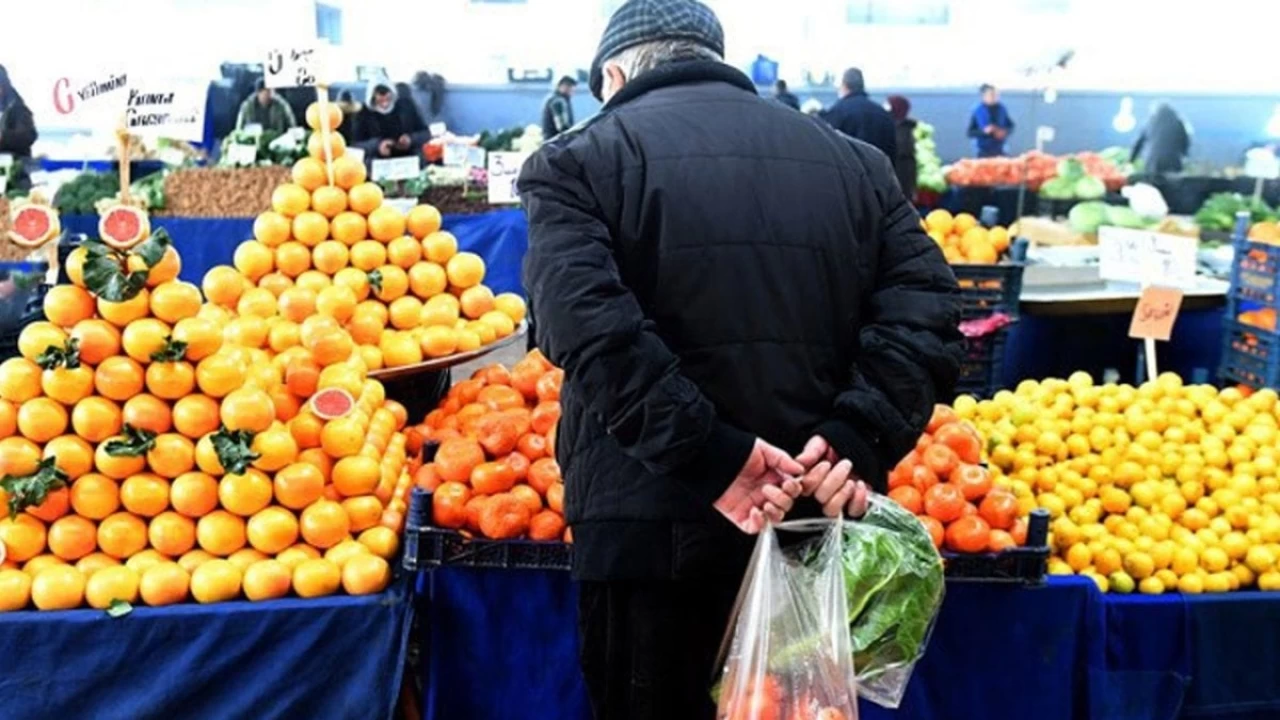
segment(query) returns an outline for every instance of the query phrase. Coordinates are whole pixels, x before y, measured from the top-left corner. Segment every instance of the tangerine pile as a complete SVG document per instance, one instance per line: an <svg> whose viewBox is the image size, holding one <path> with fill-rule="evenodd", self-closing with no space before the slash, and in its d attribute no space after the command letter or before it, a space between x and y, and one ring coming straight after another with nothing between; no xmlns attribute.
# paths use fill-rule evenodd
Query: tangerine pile
<svg viewBox="0 0 1280 720"><path fill-rule="evenodd" d="M204 290L210 301L233 309L248 295L266 312L275 305L281 317L294 324L316 314L335 319L353 337L368 368L399 367L476 349L512 334L527 314L523 299L514 293L495 294L482 283L487 268L478 254L458 251L457 238L441 229L441 215L435 207L420 204L406 214L384 202L380 186L367 180L364 163L347 155L340 134L331 134L333 184L329 184L320 134L316 132L309 142L309 154L292 168L292 181L274 189L271 208L254 221L254 237L236 248L232 266L218 266L205 275ZM341 109L329 104L331 129L342 123ZM318 130L320 108L313 103L306 116ZM250 347L265 347L272 339L260 334L251 337Z"/></svg>
<svg viewBox="0 0 1280 720"><path fill-rule="evenodd" d="M0 365L0 502L10 513L0 523L5 559L0 572L0 610L106 607L116 601L163 605L185 601L263 600L293 592L304 598L345 590L353 595L379 592L388 582L410 484L402 406L386 400L382 385L366 377L367 367L349 335L330 316L309 317L296 325L279 314L267 290L242 293L235 315L220 305L205 303L197 286L177 279L181 262L173 248L124 254L95 245L69 259L67 271L74 284L52 287L43 302L46 319L23 328L17 356ZM118 264L116 277L101 285L103 262ZM130 270L146 283L120 290Z"/></svg>
<svg viewBox="0 0 1280 720"><path fill-rule="evenodd" d="M1008 249L1011 242L1010 234L1006 228L999 226L983 228L974 216L968 213L959 213L953 217L947 210L938 209L929 213L922 221L923 228L942 250L948 262L955 264L995 264Z"/></svg>
<svg viewBox="0 0 1280 720"><path fill-rule="evenodd" d="M409 429L410 447L421 441L439 442L433 461L424 465L415 472L416 485L432 492L434 523L440 527L464 530L497 540L525 537L534 540L555 541L571 539L563 515L564 487L555 454L555 436L560 413L559 397L564 372L554 366L536 349L509 370L501 365L488 366L451 388L439 407L427 415L423 424Z"/></svg>
<svg viewBox="0 0 1280 720"><path fill-rule="evenodd" d="M990 471L981 465L983 444L980 435L971 424L959 420L952 409L944 405L937 405L924 433L913 450L889 474L889 497L917 515L928 530L936 547L960 553L997 552L1026 543L1028 508L1021 508L1015 495L1008 489L994 486Z"/></svg>

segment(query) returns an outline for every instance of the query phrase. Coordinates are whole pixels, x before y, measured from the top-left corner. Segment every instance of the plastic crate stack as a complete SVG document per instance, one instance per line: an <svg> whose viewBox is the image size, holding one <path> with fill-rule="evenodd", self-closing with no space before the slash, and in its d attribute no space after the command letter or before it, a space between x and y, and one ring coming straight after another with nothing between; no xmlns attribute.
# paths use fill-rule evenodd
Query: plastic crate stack
<svg viewBox="0 0 1280 720"><path fill-rule="evenodd" d="M1280 387L1280 338L1276 326L1277 312L1280 308L1280 246L1248 240L1250 219L1247 213L1238 214L1232 240L1235 251L1223 324L1223 348L1219 376L1225 384L1240 384L1253 388Z"/></svg>
<svg viewBox="0 0 1280 720"><path fill-rule="evenodd" d="M960 287L962 306L962 321L983 319L1002 312L1017 321L1024 268L1022 263L1003 263L996 265L979 265L963 264L951 265ZM966 338L959 382L956 389L957 394L968 394L980 397L989 397L1004 386L1002 370L1006 345L1010 328L1006 326L988 335L975 338Z"/></svg>

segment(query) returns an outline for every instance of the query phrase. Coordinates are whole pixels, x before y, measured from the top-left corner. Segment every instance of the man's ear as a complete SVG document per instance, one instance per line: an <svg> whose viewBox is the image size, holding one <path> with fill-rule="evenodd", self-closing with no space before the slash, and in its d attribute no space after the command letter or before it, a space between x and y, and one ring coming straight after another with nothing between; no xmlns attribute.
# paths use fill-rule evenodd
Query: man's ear
<svg viewBox="0 0 1280 720"><path fill-rule="evenodd" d="M615 94L620 91L626 82L626 78L621 68L617 64L611 63L607 63L603 69L604 75L603 92L606 102Z"/></svg>

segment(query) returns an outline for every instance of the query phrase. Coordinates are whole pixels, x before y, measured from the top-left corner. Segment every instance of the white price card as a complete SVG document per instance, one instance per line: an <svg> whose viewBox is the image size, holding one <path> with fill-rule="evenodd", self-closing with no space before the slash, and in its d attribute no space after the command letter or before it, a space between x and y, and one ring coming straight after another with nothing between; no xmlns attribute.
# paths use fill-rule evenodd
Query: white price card
<svg viewBox="0 0 1280 720"><path fill-rule="evenodd" d="M14 156L9 153L0 153L0 168L6 168L11 167L14 163Z"/></svg>
<svg viewBox="0 0 1280 720"><path fill-rule="evenodd" d="M474 168L486 168L487 152L484 148L477 146L470 146L467 151L466 166Z"/></svg>
<svg viewBox="0 0 1280 720"><path fill-rule="evenodd" d="M261 123L246 123L241 130L245 135L252 137L261 137L264 129Z"/></svg>
<svg viewBox="0 0 1280 720"><path fill-rule="evenodd" d="M257 146L235 143L228 146L227 158L230 163L237 166L250 166L256 163L257 159Z"/></svg>
<svg viewBox="0 0 1280 720"><path fill-rule="evenodd" d="M461 143L446 142L443 147L442 161L444 166L451 167L466 167L468 146Z"/></svg>
<svg viewBox="0 0 1280 720"><path fill-rule="evenodd" d="M1196 239L1147 231L1104 226L1099 229L1099 269L1101 279L1176 287L1195 287L1198 242Z"/></svg>
<svg viewBox="0 0 1280 720"><path fill-rule="evenodd" d="M443 122L435 122L428 125L429 132L432 138L437 138L446 135L447 131L447 125Z"/></svg>
<svg viewBox="0 0 1280 720"><path fill-rule="evenodd" d="M385 159L373 159L371 170L371 179L375 182L383 180L404 180L417 177L420 171L420 162L418 156L410 156L401 158Z"/></svg>
<svg viewBox="0 0 1280 720"><path fill-rule="evenodd" d="M347 147L345 150L344 155L360 163L365 162L365 152L363 148L355 147Z"/></svg>
<svg viewBox="0 0 1280 720"><path fill-rule="evenodd" d="M189 81L144 80L133 84L128 89L125 122L127 131L131 134L149 138L167 138L201 142L204 137L204 125L208 88L207 81Z"/></svg>
<svg viewBox="0 0 1280 720"><path fill-rule="evenodd" d="M264 65L264 82L267 88L305 87L314 86L323 82L321 52L319 47L284 47L274 48L268 51Z"/></svg>
<svg viewBox="0 0 1280 720"><path fill-rule="evenodd" d="M57 77L52 87L52 107L56 115L71 118L82 127L110 126L118 123L120 114L126 105L127 97L126 90L131 82L128 74L117 67L114 71L100 71Z"/></svg>
<svg viewBox="0 0 1280 720"><path fill-rule="evenodd" d="M520 171L528 155L527 153L507 152L493 152L488 155L488 199L490 204L518 204L520 201L516 186Z"/></svg>
<svg viewBox="0 0 1280 720"><path fill-rule="evenodd" d="M7 191L8 175L4 174L0 174L0 195L3 195Z"/></svg>

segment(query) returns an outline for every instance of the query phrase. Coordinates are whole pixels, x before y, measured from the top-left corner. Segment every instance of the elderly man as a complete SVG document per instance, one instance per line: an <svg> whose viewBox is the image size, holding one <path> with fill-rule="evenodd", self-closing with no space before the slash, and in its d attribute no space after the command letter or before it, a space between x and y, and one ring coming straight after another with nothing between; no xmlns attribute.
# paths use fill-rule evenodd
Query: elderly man
<svg viewBox="0 0 1280 720"><path fill-rule="evenodd" d="M593 707L599 718L712 718L709 692L716 656L753 543L750 534L794 509L796 514L861 515L867 486L884 490L887 470L914 445L936 401L948 397L958 372L956 283L938 248L924 233L883 154L781 104L759 97L749 79L723 62L724 35L712 10L694 0L630 0L611 18L592 68L591 91L605 102L601 114L543 146L524 166L518 185L531 222L524 277L537 321L537 343L565 372L558 449L566 481L566 511L575 536L574 575L580 582L581 656Z"/></svg>

